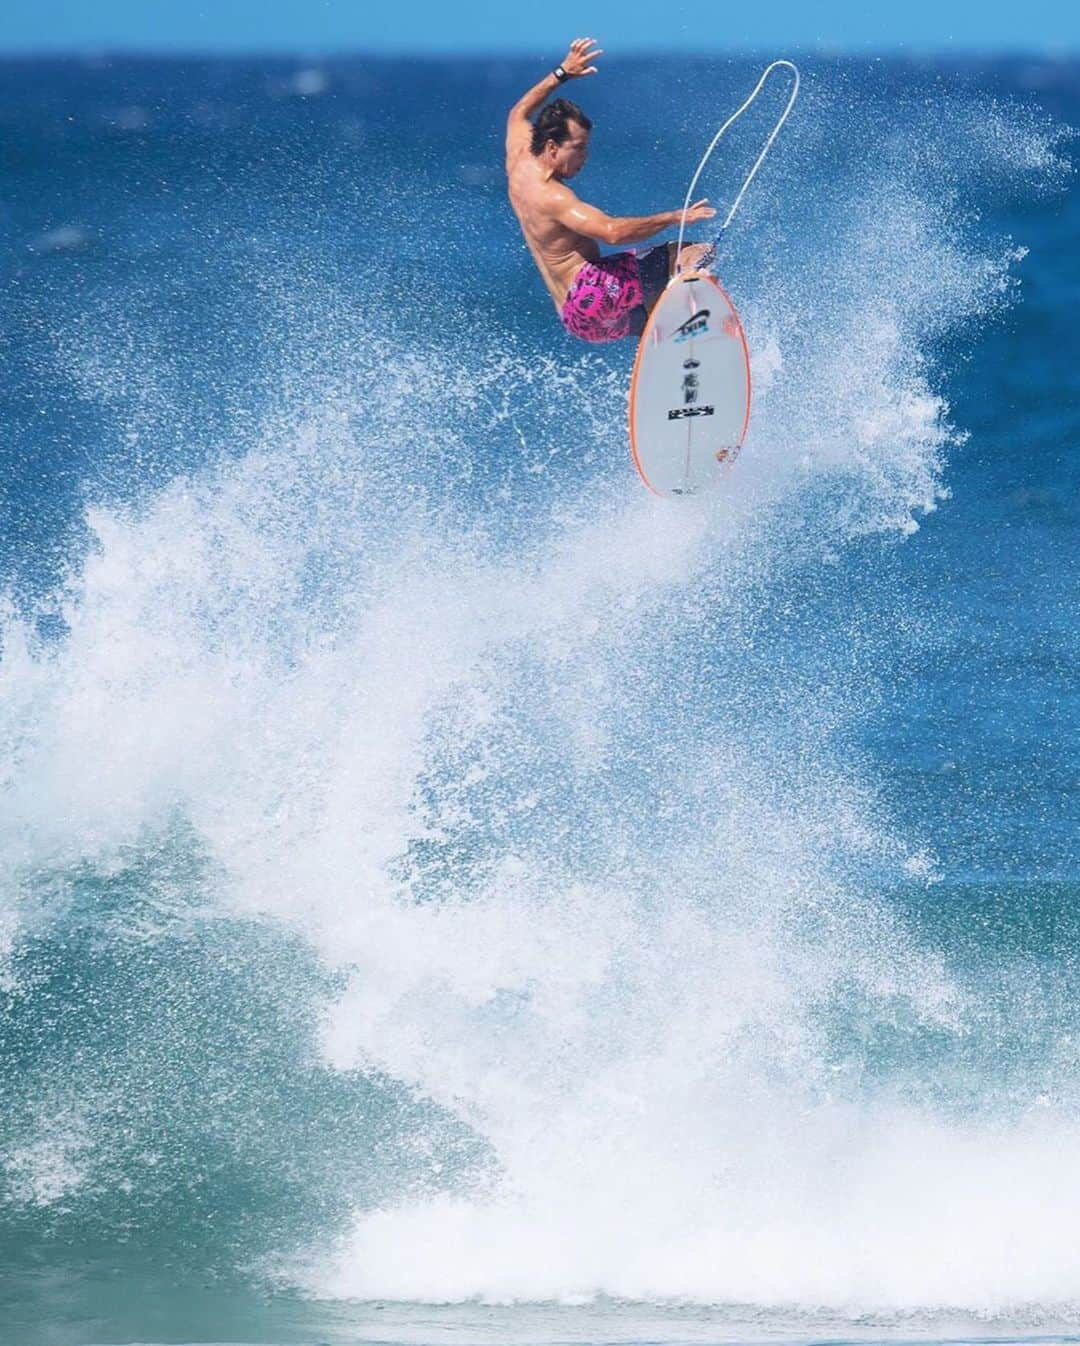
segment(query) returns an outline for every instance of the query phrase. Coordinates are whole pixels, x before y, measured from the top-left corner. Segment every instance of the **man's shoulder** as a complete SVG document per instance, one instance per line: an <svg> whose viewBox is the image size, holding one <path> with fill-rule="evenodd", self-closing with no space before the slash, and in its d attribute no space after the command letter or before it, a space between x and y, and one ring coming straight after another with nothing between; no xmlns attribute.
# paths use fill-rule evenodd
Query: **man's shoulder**
<svg viewBox="0 0 1080 1346"><path fill-rule="evenodd" d="M524 187L529 176L528 161L531 157L528 145L520 145L515 147L508 147L505 160L505 165L507 176L519 189Z"/></svg>
<svg viewBox="0 0 1080 1346"><path fill-rule="evenodd" d="M555 209L561 208L569 200L575 199L572 191L561 181L544 177L524 163L511 170L511 176L514 187L533 204L539 207Z"/></svg>
<svg viewBox="0 0 1080 1346"><path fill-rule="evenodd" d="M507 155L507 172L512 191L533 201L540 199L546 184L537 171L534 157L526 146L525 150Z"/></svg>
<svg viewBox="0 0 1080 1346"><path fill-rule="evenodd" d="M535 162L508 165L508 193L511 203L519 214L526 211L532 227L557 227L560 218L571 204L577 200L573 192L561 181L544 177L535 166Z"/></svg>

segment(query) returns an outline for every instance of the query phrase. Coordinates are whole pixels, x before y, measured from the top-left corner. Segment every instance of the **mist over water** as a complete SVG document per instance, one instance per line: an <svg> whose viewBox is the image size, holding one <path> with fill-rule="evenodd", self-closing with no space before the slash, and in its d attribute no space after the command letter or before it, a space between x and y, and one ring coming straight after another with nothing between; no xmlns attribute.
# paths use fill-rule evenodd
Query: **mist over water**
<svg viewBox="0 0 1080 1346"><path fill-rule="evenodd" d="M0 1173L5 1255L15 1269L100 1262L267 1284L321 1300L689 1303L838 1318L948 1311L1016 1324L1074 1323L1080 1282L1070 1231L1080 1195L1075 993L1075 779L1063 754L1077 703L1060 679L1076 646L1064 595L1077 504L1050 471L1027 574L1055 576L1028 601L979 587L1001 539L948 524L954 458L970 495L988 456L949 407L949 380L1006 319L1044 219L1023 212L1065 198L1065 135L1041 113L905 75L812 77L720 267L751 342L755 399L749 439L721 491L674 505L649 498L630 473L623 424L628 351L581 352L560 336L487 178L446 188L447 163L486 161L487 139L448 158L436 127L387 123L340 70L310 110L274 113L319 149L269 198L259 171L231 179L217 261L164 233L167 283L209 292L205 317L151 303L155 274L99 257L70 312L36 271L15 278L52 315L48 364L101 450L71 504L11 566L2 638ZM584 196L641 192L632 74L621 94L595 87L605 130ZM1015 633L1012 775L1000 771L968 638ZM419 225L443 217L427 248L394 251L397 229L360 201L363 248L336 250L355 201L341 181L343 143ZM173 128L139 150L195 172L214 151ZM672 110L663 133L705 140L711 112ZM150 214L136 195L102 237ZM967 397L999 397L997 365ZM681 161L657 187L681 201ZM217 89L238 119L253 95ZM254 242L228 228L252 209ZM451 67L441 99L460 97Z"/></svg>

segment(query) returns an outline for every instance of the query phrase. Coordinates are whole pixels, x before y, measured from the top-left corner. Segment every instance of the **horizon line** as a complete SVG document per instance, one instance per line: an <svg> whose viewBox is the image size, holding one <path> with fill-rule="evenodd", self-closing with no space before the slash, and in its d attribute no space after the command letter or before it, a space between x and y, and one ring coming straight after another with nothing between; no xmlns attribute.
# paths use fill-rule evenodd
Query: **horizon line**
<svg viewBox="0 0 1080 1346"><path fill-rule="evenodd" d="M140 44L109 43L71 47L0 46L0 60L63 60L96 61L117 57L140 59L346 60L481 61L547 59L539 49L527 47L483 48L453 48L433 47L418 51L414 48L345 46L328 48L296 46L246 47L240 46L190 47L179 44L157 47ZM869 59L889 57L985 59L1006 57L1058 62L1080 61L1080 45L1048 44L1040 46L979 46L972 44L940 45L903 41L888 45L873 43L847 44L823 41L789 44L784 49L805 58L851 57ZM781 44L753 45L684 46L676 45L628 48L617 60L642 60L669 57L761 57Z"/></svg>

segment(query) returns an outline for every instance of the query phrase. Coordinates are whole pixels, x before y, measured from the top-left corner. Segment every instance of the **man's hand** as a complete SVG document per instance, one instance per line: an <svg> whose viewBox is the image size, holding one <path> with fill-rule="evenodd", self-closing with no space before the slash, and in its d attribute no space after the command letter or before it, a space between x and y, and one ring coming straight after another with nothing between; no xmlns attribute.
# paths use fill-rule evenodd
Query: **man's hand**
<svg viewBox="0 0 1080 1346"><path fill-rule="evenodd" d="M709 205L707 199L702 199L688 207L685 213L685 220L686 224L694 223L711 218L716 215L716 210Z"/></svg>
<svg viewBox="0 0 1080 1346"><path fill-rule="evenodd" d="M597 67L590 63L603 54L601 49L596 48L595 39L589 38L578 38L571 43L568 53L561 63L562 67L570 77L580 77L597 73Z"/></svg>

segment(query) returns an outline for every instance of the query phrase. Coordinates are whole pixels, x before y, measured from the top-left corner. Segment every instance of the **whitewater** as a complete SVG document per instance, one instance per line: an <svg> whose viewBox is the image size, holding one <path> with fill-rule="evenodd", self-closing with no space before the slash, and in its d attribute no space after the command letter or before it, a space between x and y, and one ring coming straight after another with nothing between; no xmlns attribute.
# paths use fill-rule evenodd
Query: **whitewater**
<svg viewBox="0 0 1080 1346"><path fill-rule="evenodd" d="M14 474L0 662L0 1184L8 1281L0 1312L30 1340L612 1340L1072 1333L1080 1320L1080 1270L1071 1236L1080 1195L1075 916L1075 612L1075 496L1031 457L1023 499L996 490L1000 440L977 417L1025 416L1029 443L1068 444L1053 386L1021 387L1015 323L1071 198L1067 132L1025 95L943 88L923 71L815 71L717 266L743 315L753 360L754 412L744 453L719 491L677 503L650 499L631 473L623 425L628 358L566 346L502 217L482 138L449 161L470 169L447 189L450 131L387 106L342 63L319 98L272 95L280 148L245 140L250 74L135 70L144 92L61 70L55 94L101 110L85 120L100 183L136 164L135 186L93 223L97 246L33 255L12 282L35 306L27 377L55 385L68 429L26 430L11 371L10 444L41 445L38 467ZM639 75L601 97L593 174L619 198L640 189ZM184 233L153 195L155 174L183 181L209 163L228 187L224 220L192 194ZM356 156L431 241L402 253L343 169ZM482 264L513 281L513 305L453 291ZM665 111L667 132L709 126L702 95ZM159 135L115 128L109 108L136 97ZM492 215L471 259L463 235L479 199ZM46 120L31 107L12 122L29 143ZM447 62L438 96L454 108L461 74Z"/></svg>

